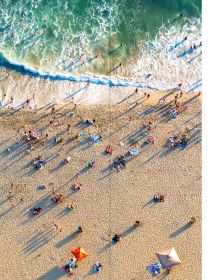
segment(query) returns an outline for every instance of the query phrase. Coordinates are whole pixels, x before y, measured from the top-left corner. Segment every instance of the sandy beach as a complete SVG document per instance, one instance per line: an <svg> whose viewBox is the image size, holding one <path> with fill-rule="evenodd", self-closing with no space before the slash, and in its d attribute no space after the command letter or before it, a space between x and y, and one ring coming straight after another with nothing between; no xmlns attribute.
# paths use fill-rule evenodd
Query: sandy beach
<svg viewBox="0 0 220 280"><path fill-rule="evenodd" d="M0 234L1 251L0 270L0 280L47 280L66 279L67 274L59 268L72 257L70 251L81 245L90 256L78 263L78 267L74 272L72 279L134 280L153 279L145 267L158 260L154 252L174 246L182 264L173 268L168 276L165 271L155 279L196 280L201 279L201 97L194 93L184 94L179 101L188 108L173 119L167 114L166 109L176 93L162 92L153 93L148 100L144 95L145 90L140 90L137 95L132 95L133 89L120 89L123 94L117 105L111 102L114 98L110 92L107 99L109 104L79 104L73 110L73 103L67 99L64 104L55 106L55 114L51 113L51 107L39 109L3 109L0 113L0 131L1 135L0 152L0 191L1 195ZM44 135L48 134L44 144L36 143L33 151L27 152L27 144L20 139L22 131L40 130ZM118 155L126 155L134 143L139 146L139 155L132 158L126 156L126 168L118 172L113 169L112 162ZM165 146L168 138L178 133L183 134L187 129L189 136L189 143L185 149ZM146 134L143 127L149 120L157 127L151 133L156 143L145 145ZM41 156L47 162L42 170L35 170L31 162L36 156ZM50 199L52 186L65 197L64 201L58 204ZM90 133L102 135L102 141L93 144L88 138ZM166 200L162 203L154 203L152 199L155 193L162 193ZM110 241L115 233L122 233L122 240L113 246ZM83 132L87 133L87 139L80 142L70 137ZM92 273L92 267L98 261L104 266L100 273ZM57 113L63 125L56 126L50 122ZM71 185L79 181L82 185L81 191L74 193ZM30 210L34 207L42 207L42 213L35 217ZM103 154L108 143L114 148L111 156ZM96 119L95 125L86 126L81 119ZM86 164L94 158L97 167L88 169ZM54 137L63 137L63 144L54 144ZM68 156L72 158L68 164L60 165L61 161ZM84 229L81 234L73 234L79 225ZM69 213L66 208L71 202L75 208ZM143 224L137 228L132 227L137 219ZM190 217L196 217L196 223L189 226ZM159 103L167 94L166 103ZM45 185L45 189L39 189L39 185ZM48 93L52 101L53 92ZM71 130L66 131L68 122ZM58 231L54 225L58 224ZM75 116L70 118L71 113Z"/></svg>

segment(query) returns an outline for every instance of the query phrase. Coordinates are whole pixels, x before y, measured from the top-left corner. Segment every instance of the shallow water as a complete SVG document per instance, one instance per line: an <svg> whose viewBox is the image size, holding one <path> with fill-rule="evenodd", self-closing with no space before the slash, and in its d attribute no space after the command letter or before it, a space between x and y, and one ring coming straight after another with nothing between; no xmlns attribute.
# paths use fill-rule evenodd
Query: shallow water
<svg viewBox="0 0 220 280"><path fill-rule="evenodd" d="M2 51L10 56L26 63L42 67L46 69L54 69L58 65L60 69L72 72L81 72L90 71L105 74L113 66L121 62L125 65L129 58L136 53L139 42L149 42L153 40L158 36L159 28L163 25L165 30L183 28L183 26L193 18L199 18L201 9L201 0L190 0L186 1L178 0L135 0L82 0L63 0L4 0L0 2L0 31L2 36L0 41ZM71 63L76 62L80 55L84 53L87 60L94 58L99 51L105 55L104 59L100 62L94 59L90 64L81 67L76 63L67 68ZM59 63L63 60L68 59L71 54L72 57L64 63ZM179 17L181 11L184 15L183 19ZM117 48L121 43L123 48ZM116 49L109 54L109 50Z"/></svg>

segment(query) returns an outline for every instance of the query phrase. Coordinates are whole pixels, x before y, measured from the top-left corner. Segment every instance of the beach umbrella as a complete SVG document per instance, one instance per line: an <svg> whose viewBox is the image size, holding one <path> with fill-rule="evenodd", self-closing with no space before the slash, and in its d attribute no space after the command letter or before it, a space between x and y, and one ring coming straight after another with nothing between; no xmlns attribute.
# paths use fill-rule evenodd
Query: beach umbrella
<svg viewBox="0 0 220 280"><path fill-rule="evenodd" d="M173 246L172 248L163 250L158 252L156 252L156 254L158 258L164 269L168 269L176 265L181 264L181 262Z"/></svg>
<svg viewBox="0 0 220 280"><path fill-rule="evenodd" d="M74 249L70 252L73 254L77 260L78 261L79 261L87 257L88 255L82 247L78 247Z"/></svg>

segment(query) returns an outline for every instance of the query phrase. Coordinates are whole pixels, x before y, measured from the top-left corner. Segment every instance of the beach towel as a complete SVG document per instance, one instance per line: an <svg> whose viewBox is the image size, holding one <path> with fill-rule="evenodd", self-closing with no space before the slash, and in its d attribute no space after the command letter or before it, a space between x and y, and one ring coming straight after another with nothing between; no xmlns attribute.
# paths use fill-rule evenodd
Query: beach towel
<svg viewBox="0 0 220 280"><path fill-rule="evenodd" d="M86 138L86 133L84 132L82 132L81 135L82 140L85 140Z"/></svg>
<svg viewBox="0 0 220 280"><path fill-rule="evenodd" d="M96 143L101 140L99 135L94 136L96 135L91 135L90 138L91 141L95 143Z"/></svg>
<svg viewBox="0 0 220 280"><path fill-rule="evenodd" d="M39 186L38 187L39 190L43 190L47 187L45 185L41 185Z"/></svg>
<svg viewBox="0 0 220 280"><path fill-rule="evenodd" d="M138 153L138 148L134 148L136 149L130 150L129 151L130 154L135 156L138 155L139 151Z"/></svg>
<svg viewBox="0 0 220 280"><path fill-rule="evenodd" d="M161 272L162 268L162 267L160 263L161 262L157 262L153 264L152 264L147 267L147 269L152 276L156 276L157 275Z"/></svg>

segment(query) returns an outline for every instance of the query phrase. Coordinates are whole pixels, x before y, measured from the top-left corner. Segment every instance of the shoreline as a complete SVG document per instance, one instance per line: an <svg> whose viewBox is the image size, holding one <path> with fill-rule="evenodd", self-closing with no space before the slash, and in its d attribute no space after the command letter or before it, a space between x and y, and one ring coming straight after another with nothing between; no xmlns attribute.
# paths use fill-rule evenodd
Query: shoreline
<svg viewBox="0 0 220 280"><path fill-rule="evenodd" d="M137 97L141 97L145 93L149 93L152 97L155 95L160 95L160 92L178 92L179 90L178 86L174 86L169 84L163 84L164 90L161 84L155 84L156 87L151 87L150 84L146 83L146 88L136 88L137 84L132 84L132 87L120 86L97 85L95 84L85 82L55 81L51 81L25 76L21 74L9 71L11 72L6 72L5 77L0 83L0 92L1 110L8 107L13 107L17 109L22 109L28 99L29 101L28 107L35 109L44 107L48 104L64 104L68 102L71 102L75 104L117 104L123 102L123 100L128 100L133 97L135 88L138 89ZM197 87L201 85L202 81L200 79L189 87L183 84L182 89L183 93L191 95L197 92ZM120 76L114 76L115 81L120 80ZM128 80L127 77L124 81L124 85L128 85Z"/></svg>

